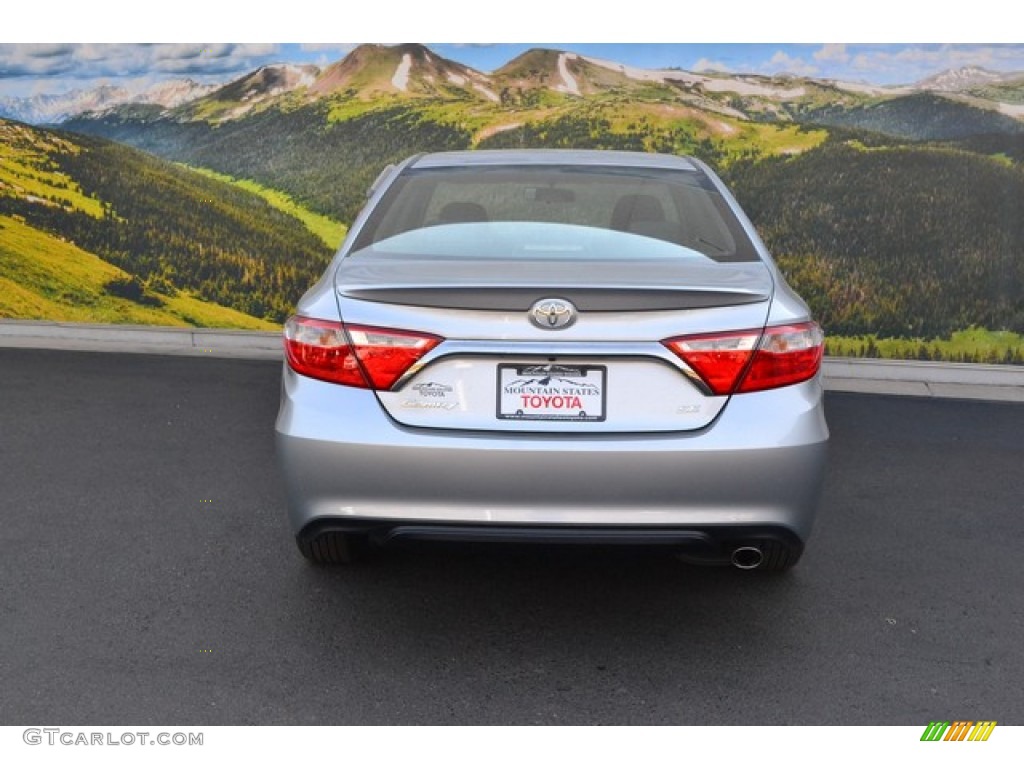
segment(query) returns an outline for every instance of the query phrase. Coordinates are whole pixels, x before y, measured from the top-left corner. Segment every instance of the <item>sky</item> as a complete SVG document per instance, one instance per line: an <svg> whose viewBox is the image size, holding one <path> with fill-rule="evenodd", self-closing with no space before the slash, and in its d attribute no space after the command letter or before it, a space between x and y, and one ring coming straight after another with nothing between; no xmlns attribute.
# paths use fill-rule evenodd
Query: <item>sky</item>
<svg viewBox="0 0 1024 768"><path fill-rule="evenodd" d="M975 64L996 71L1024 71L1024 43L997 0L974 0L954 13L901 8L890 0L868 0L829 6L817 0L733 0L723 3L690 4L677 0L630 0L616 4L571 0L506 0L498 4L475 0L351 0L347 3L301 0L266 5L259 13L241 14L206 0L184 0L148 6L104 0L48 0L43 15L38 4L7 4L0 34L0 97L64 92L107 84L139 90L162 80L186 76L204 83L223 83L265 64L282 62L330 64L361 42L422 42L446 57L488 72L533 46L565 49L639 67L721 71L770 75L782 73L892 85L912 83L946 69ZM209 39L259 42L209 44ZM319 43L324 38L342 39L345 43Z"/></svg>
<svg viewBox="0 0 1024 768"><path fill-rule="evenodd" d="M998 71L1024 71L1024 44L836 44L588 43L570 42L473 44L424 42L437 53L488 73L534 45L563 49L643 68L679 68L696 71L710 70L770 75L782 73L887 85L912 83L943 70L972 64ZM185 77L201 82L226 82L265 64L283 62L327 65L343 57L355 44L290 44L268 43L244 44L128 44L28 43L0 44L0 96L18 97L42 93L53 94L108 84L139 90L162 80Z"/></svg>

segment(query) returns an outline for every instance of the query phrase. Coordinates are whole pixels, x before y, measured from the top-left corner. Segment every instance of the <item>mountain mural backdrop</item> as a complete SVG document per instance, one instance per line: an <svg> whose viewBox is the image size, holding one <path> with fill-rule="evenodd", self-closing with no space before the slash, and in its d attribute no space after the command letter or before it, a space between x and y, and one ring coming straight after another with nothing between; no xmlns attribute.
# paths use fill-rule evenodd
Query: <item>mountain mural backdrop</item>
<svg viewBox="0 0 1024 768"><path fill-rule="evenodd" d="M532 48L491 72L482 72L416 44L398 46L361 45L329 65L287 64L264 66L222 85L171 79L140 93L116 87L0 100L0 316L270 328L280 323L326 264L364 200L365 190L384 165L420 151L510 147L607 148L694 155L714 166L738 196L794 287L808 299L830 337L831 353L1024 364L1024 75L963 66L909 85L887 86L787 75L771 76L640 68L564 50Z"/></svg>

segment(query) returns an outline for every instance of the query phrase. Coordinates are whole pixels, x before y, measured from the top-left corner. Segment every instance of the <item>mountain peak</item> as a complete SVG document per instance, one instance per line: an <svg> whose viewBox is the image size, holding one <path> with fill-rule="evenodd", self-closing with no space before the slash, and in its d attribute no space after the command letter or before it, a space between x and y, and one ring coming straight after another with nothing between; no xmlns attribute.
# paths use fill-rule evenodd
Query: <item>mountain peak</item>
<svg viewBox="0 0 1024 768"><path fill-rule="evenodd" d="M77 89L58 95L42 94L21 98L0 99L0 115L28 123L53 123L60 122L71 116L87 111L100 111L131 100L131 93L121 86L101 85L88 90Z"/></svg>
<svg viewBox="0 0 1024 768"><path fill-rule="evenodd" d="M565 52L553 49L537 47L531 48L515 57L493 72L493 76L512 80L521 79L537 80L554 74L556 70L559 57Z"/></svg>
<svg viewBox="0 0 1024 768"><path fill-rule="evenodd" d="M131 100L139 103L152 104L168 109L172 109L188 102L202 97L215 90L218 86L200 84L190 78L182 78L158 82L145 91L134 96Z"/></svg>
<svg viewBox="0 0 1024 768"><path fill-rule="evenodd" d="M312 85L319 72L318 68L312 65L272 64L263 66L248 74L225 85L212 94L212 98L224 101L257 102L303 86Z"/></svg>
<svg viewBox="0 0 1024 768"><path fill-rule="evenodd" d="M595 69L586 58L572 52L545 48L532 48L516 57L493 73L493 77L499 80L507 87L525 91L545 89L573 96L581 96L594 90L591 75Z"/></svg>
<svg viewBox="0 0 1024 768"><path fill-rule="evenodd" d="M964 66L959 68L947 69L918 82L915 87L920 90L927 90L943 92L957 92L999 81L1006 77L1002 74L977 66Z"/></svg>
<svg viewBox="0 0 1024 768"><path fill-rule="evenodd" d="M317 96L339 93L350 93L365 99L381 95L481 97L497 102L497 97L490 88L489 78L476 70L454 61L446 59L421 44L408 43L391 46L367 44L358 46L342 59L324 70L311 88L311 93Z"/></svg>

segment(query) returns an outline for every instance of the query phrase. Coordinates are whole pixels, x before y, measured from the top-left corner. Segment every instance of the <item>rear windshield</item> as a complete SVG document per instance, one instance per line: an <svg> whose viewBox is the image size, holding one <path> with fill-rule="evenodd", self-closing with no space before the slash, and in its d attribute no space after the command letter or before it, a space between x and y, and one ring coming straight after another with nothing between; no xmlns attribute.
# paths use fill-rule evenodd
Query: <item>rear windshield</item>
<svg viewBox="0 0 1024 768"><path fill-rule="evenodd" d="M366 251L379 256L483 259L695 259L728 262L760 260L756 251L731 210L703 173L694 171L600 167L531 166L414 169L405 171L386 193L359 234L351 255Z"/></svg>

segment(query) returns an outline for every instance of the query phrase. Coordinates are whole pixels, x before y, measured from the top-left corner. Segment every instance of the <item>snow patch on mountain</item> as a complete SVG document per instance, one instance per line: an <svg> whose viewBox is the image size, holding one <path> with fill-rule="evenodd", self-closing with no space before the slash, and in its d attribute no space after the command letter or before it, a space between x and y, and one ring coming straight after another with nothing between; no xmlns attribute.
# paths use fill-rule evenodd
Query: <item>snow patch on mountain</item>
<svg viewBox="0 0 1024 768"><path fill-rule="evenodd" d="M577 96L581 95L577 81L568 68L567 61L576 59L578 55L564 52L559 55L557 64L560 77L562 78L562 84L555 86L554 90L571 94Z"/></svg>
<svg viewBox="0 0 1024 768"><path fill-rule="evenodd" d="M676 76L690 74L680 70L652 70L629 66L616 62L588 56L581 56L586 61L600 67L622 74L631 79L643 81L664 82L668 75Z"/></svg>
<svg viewBox="0 0 1024 768"><path fill-rule="evenodd" d="M306 87L310 86L315 82L316 78L319 73L319 68L308 66L299 68L300 72L298 82L298 87Z"/></svg>
<svg viewBox="0 0 1024 768"><path fill-rule="evenodd" d="M190 79L171 80L158 83L144 92L136 96L133 100L141 103L156 104L168 109L173 108L206 95L216 89L216 85L202 85Z"/></svg>
<svg viewBox="0 0 1024 768"><path fill-rule="evenodd" d="M806 89L802 86L783 88L740 77L735 78L707 78L702 84L705 90L713 92L733 92L741 95L758 96L787 100L801 97L806 94Z"/></svg>
<svg viewBox="0 0 1024 768"><path fill-rule="evenodd" d="M500 102L500 98L494 91L479 83L473 82L473 88L482 94L491 101L496 103Z"/></svg>
<svg viewBox="0 0 1024 768"><path fill-rule="evenodd" d="M1024 119L1024 105L1020 104L1012 104L1000 102L998 105L998 111L1003 114L1016 118Z"/></svg>
<svg viewBox="0 0 1024 768"><path fill-rule="evenodd" d="M464 77L453 72L449 71L447 74L447 80L457 86L461 86L465 85L466 81Z"/></svg>
<svg viewBox="0 0 1024 768"><path fill-rule="evenodd" d="M865 82L834 80L826 80L825 83L845 91L873 96L890 96L907 94L911 92L911 89L901 86L887 86L873 85Z"/></svg>
<svg viewBox="0 0 1024 768"><path fill-rule="evenodd" d="M391 82L394 87L401 91L408 91L409 77L412 65L412 57L410 53L405 53L402 58L392 78Z"/></svg>
<svg viewBox="0 0 1024 768"><path fill-rule="evenodd" d="M619 63L587 56L582 58L595 65L621 74L634 80L661 83L673 82L688 87L700 86L707 91L718 93L728 92L748 96L759 96L780 99L791 99L800 97L806 93L806 89L801 86L787 88L781 87L740 76L719 77L677 69L646 69L624 65Z"/></svg>

